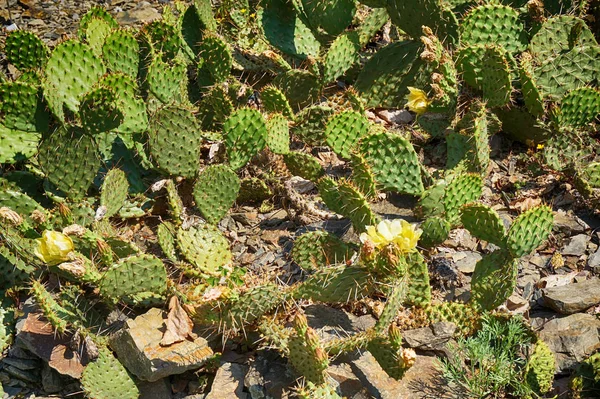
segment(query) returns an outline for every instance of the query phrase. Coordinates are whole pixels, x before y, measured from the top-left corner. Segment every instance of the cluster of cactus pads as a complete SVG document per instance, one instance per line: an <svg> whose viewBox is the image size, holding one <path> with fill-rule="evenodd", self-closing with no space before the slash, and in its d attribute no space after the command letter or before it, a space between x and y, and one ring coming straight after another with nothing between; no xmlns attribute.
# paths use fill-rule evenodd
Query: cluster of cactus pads
<svg viewBox="0 0 600 399"><path fill-rule="evenodd" d="M14 31L6 39L4 54L17 73L0 75L0 183L0 294L29 290L57 334L81 333L100 347L96 360L86 367L81 383L89 398L138 397L136 383L110 351L102 334L102 310L124 303L139 308L164 304L170 296L178 296L197 323L231 331L258 330L269 344L282 353L305 382L297 394L302 398L340 398L326 371L332 358L344 352L367 349L390 376L399 380L414 362L414 352L403 347L398 312L403 307L427 322L453 321L464 336L477 330L480 317L505 302L515 289L518 260L544 243L553 225L552 209L542 205L519 214L508 228L495 210L479 202L490 163L489 137L501 130L529 144L546 143L542 155L547 165L573 177L587 196L600 186L600 162L587 134L600 111L600 93L595 86L600 68L600 47L583 18L586 2L540 1L485 2L430 0L311 1L264 0L258 3L236 0L214 8L209 1L175 2L164 9L163 18L136 29L123 27L103 8L92 8L82 19L76 37L66 39L51 49L32 32ZM228 278L239 274L221 221L235 202L262 201L281 191L281 179L291 174L313 182L326 209L350 220L362 242L346 242L324 231L312 231L297 237L291 257L307 274L303 281L284 287L272 282L237 285ZM444 241L456 227L465 227L474 237L495 245L476 265L469 303L433 302L427 264L428 251ZM388 298L374 328L325 343L294 304L303 301L343 304L374 295ZM420 225L403 226L393 239L382 240L379 229L389 225L371 207L386 192L416 197ZM412 89L422 97L412 129L393 131L371 121L369 109L403 108ZM414 129L428 138L447 140L447 169L430 176L410 138ZM539 342L527 366L527 382L538 395L549 391L553 376L546 345ZM130 219L149 220L159 247L131 242L119 230ZM327 145L348 167L344 178L336 178L308 148ZM12 305L4 304L0 311L0 351L11 341ZM53 273L64 282L61 292L50 292L43 283ZM373 53L377 32L391 36L390 42ZM266 170L249 175L270 162L279 166L280 176Z"/></svg>

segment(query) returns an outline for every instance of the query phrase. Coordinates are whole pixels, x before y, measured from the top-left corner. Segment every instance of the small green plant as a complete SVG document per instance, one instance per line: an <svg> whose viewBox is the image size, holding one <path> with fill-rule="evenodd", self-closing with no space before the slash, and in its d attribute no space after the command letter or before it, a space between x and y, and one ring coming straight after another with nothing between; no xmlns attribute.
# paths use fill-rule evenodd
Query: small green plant
<svg viewBox="0 0 600 399"><path fill-rule="evenodd" d="M541 373L536 369L537 375L546 375L545 381L534 383L531 376L533 368L540 369L539 355L533 355L528 359L526 355L534 345L547 348L543 342L536 343L535 337L527 327L521 317L506 318L488 314L483 316L481 329L472 337L458 339L456 343L449 344L450 356L440 361L441 370L446 381L460 391L463 397L476 398L502 398L506 397L525 398L538 398L550 388L554 372L554 362L552 357L551 373ZM532 351L536 354L541 351Z"/></svg>

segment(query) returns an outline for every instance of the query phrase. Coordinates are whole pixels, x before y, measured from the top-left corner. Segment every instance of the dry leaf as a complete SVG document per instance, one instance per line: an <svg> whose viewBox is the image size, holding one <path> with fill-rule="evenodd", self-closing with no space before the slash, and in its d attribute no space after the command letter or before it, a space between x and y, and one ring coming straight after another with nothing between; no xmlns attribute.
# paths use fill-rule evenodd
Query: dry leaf
<svg viewBox="0 0 600 399"><path fill-rule="evenodd" d="M180 304L179 299L174 295L169 302L169 311L166 322L166 330L160 343L161 346L168 346L178 342L181 342L188 338L193 340L198 337L192 332L193 326L193 322Z"/></svg>
<svg viewBox="0 0 600 399"><path fill-rule="evenodd" d="M542 202L541 198L537 197L538 198L525 198L524 200L514 203L511 207L512 209L519 210L521 213L533 208L541 204Z"/></svg>

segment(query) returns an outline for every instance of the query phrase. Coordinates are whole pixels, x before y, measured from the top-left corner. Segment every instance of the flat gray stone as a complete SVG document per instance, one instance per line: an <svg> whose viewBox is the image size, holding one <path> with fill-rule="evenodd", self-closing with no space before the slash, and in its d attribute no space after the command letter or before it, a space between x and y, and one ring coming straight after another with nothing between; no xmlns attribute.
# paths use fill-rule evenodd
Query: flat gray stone
<svg viewBox="0 0 600 399"><path fill-rule="evenodd" d="M598 249L594 254L590 255L587 262L588 266L596 272L598 272L598 268L600 267L600 249Z"/></svg>
<svg viewBox="0 0 600 399"><path fill-rule="evenodd" d="M562 314L571 314L583 311L600 303L600 279L592 278L592 279L577 283L573 283L567 285L549 288L542 290L545 305L553 309Z"/></svg>
<svg viewBox="0 0 600 399"><path fill-rule="evenodd" d="M140 398L149 399L170 399L173 397L170 383L168 378L164 378L157 381L151 382L143 381L137 384L140 392Z"/></svg>
<svg viewBox="0 0 600 399"><path fill-rule="evenodd" d="M559 210L554 213L554 222L553 229L561 231L568 234L577 233L583 233L591 227L587 223L578 217L569 212L569 214L563 210Z"/></svg>
<svg viewBox="0 0 600 399"><path fill-rule="evenodd" d="M456 324L449 322L438 322L426 327L404 331L402 334L403 339L409 347L422 350L441 350L452 337L456 329Z"/></svg>
<svg viewBox="0 0 600 399"><path fill-rule="evenodd" d="M212 355L213 351L209 348L205 339L199 336L193 341L187 340L164 347L159 345L165 330L165 321L167 313L157 308L153 308L146 313L126 322L123 329L114 334L109 342L126 368L142 380L153 382L174 374L180 374L186 371L198 368L204 364Z"/></svg>
<svg viewBox="0 0 600 399"><path fill-rule="evenodd" d="M435 362L435 358L427 356L417 356L415 363L405 374L401 380L396 380L388 376L369 352L365 351L358 359L352 361L351 366L355 375L360 378L364 385L372 396L377 399L404 399L445 398L449 397L447 392L444 391L444 386L439 383L439 376Z"/></svg>
<svg viewBox="0 0 600 399"><path fill-rule="evenodd" d="M579 313L573 315L556 318L549 321L544 324L542 329L539 333L540 338L547 343L549 348L553 351L556 361L556 371L560 373L574 369L578 364L600 347L600 341L599 337L600 327L600 321L594 315Z"/></svg>
<svg viewBox="0 0 600 399"><path fill-rule="evenodd" d="M588 234L578 234L570 239L568 243L561 252L563 256L564 255L581 256L585 254L587 247L587 245L591 238Z"/></svg>
<svg viewBox="0 0 600 399"><path fill-rule="evenodd" d="M237 363L224 363L218 369L213 382L210 393L206 397L206 399L226 399L237 398L244 399L248 397L248 394L243 392L244 384L244 379L248 370L248 367Z"/></svg>
<svg viewBox="0 0 600 399"><path fill-rule="evenodd" d="M469 274L474 272L477 262L481 260L482 258L481 254L471 251L462 251L451 255L454 262L456 268L463 273Z"/></svg>

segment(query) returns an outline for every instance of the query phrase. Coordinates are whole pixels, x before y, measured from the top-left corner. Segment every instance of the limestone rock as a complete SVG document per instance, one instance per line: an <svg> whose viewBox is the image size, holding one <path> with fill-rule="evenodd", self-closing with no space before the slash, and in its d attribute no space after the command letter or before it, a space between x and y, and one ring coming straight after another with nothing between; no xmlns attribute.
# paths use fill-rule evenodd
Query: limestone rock
<svg viewBox="0 0 600 399"><path fill-rule="evenodd" d="M237 363L224 363L219 368L214 379L210 393L206 397L206 399L224 399L237 398L244 399L248 397L247 393L243 393L244 383L244 379L248 370L248 367Z"/></svg>
<svg viewBox="0 0 600 399"><path fill-rule="evenodd" d="M126 322L124 328L111 337L110 344L117 354L119 359L131 373L143 380L153 382L170 375L177 374L202 366L213 353L207 345L207 341L199 336L193 340L187 340L164 347L160 345L165 329L164 323L167 314L159 308L153 308L146 313Z"/></svg>
<svg viewBox="0 0 600 399"><path fill-rule="evenodd" d="M549 288L543 290L544 304L562 314L571 314L586 310L591 307L600 303L600 279L593 278L579 283L574 283L562 286Z"/></svg>

